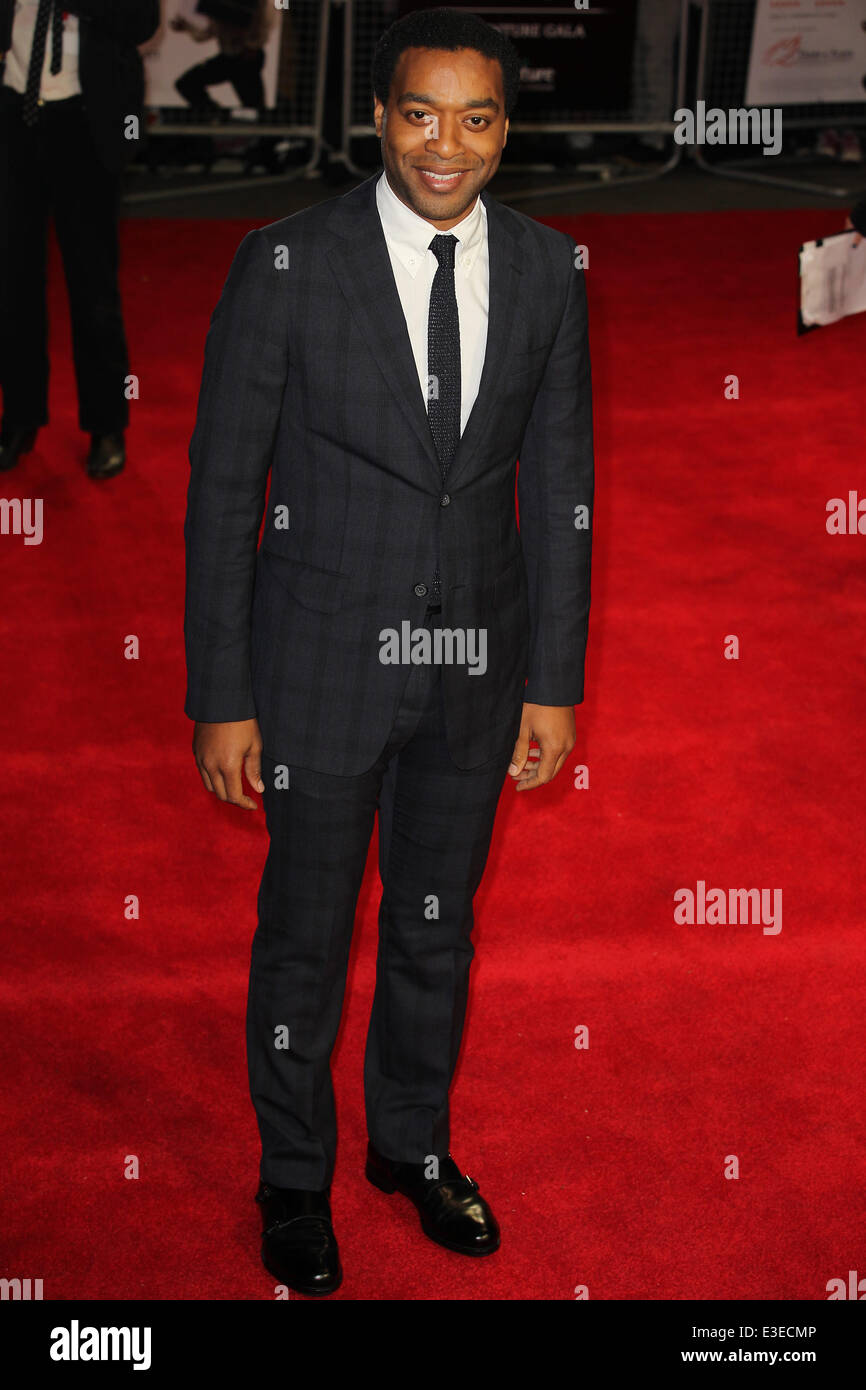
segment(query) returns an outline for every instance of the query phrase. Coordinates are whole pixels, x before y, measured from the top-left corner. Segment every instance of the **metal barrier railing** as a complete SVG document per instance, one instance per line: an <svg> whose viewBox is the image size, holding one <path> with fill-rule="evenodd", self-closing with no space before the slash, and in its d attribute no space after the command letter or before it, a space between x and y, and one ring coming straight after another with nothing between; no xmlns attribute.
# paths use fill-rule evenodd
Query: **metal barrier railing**
<svg viewBox="0 0 866 1390"><path fill-rule="evenodd" d="M638 0L629 105L620 109L552 108L541 119L516 111L509 130L517 136L564 137L569 147L558 161L563 170L556 182L509 194L508 201L515 202L658 179L677 167L687 149L697 168L716 176L847 199L858 190L786 174L792 158L786 146L769 169L766 155L708 155L709 147L676 143L674 113L685 107L690 11L700 16L695 97L709 108L741 108L744 102L757 0ZM294 0L283 14L276 102L251 121L234 118L230 110L215 123L186 108L161 108L157 122L148 126L148 136L207 136L221 145L271 136L308 141L305 159L271 177L286 178L310 174L319 168L324 152L359 178L373 171L358 164L354 152L358 141L374 138L370 69L376 42L399 11L395 0ZM785 105L782 132L811 131L842 124L853 129L866 127L866 103L843 102ZM581 145L597 135L654 137L660 146L657 162L636 172L623 172L618 156L581 154ZM342 9L343 45L343 89L341 128L325 139L325 97L332 8ZM144 198L224 190L232 185L220 180L185 190L173 188L140 194ZM575 16L572 6L533 6L533 13ZM600 179L572 181L569 172L600 174ZM512 153L503 170L521 168Z"/></svg>
<svg viewBox="0 0 866 1390"><path fill-rule="evenodd" d="M744 105L757 0L702 0L696 98L706 103L706 108L737 109ZM762 155L731 158L709 159L700 145L692 150L695 164L704 171L718 176L839 198L851 198L853 189L773 172L768 168L768 158ZM810 131L814 134L841 122L852 129L866 126L866 107L862 102L786 104L782 109L783 140L786 132ZM800 156L786 152L783 145L782 152L772 158L773 167L786 167Z"/></svg>
<svg viewBox="0 0 866 1390"><path fill-rule="evenodd" d="M682 158L682 147L673 143L673 112L684 103L688 0L646 0L638 5L630 103L626 109L582 110L575 104L547 111L541 120L521 118L519 101L509 128L511 134L584 137L612 133L670 138L671 149L661 163L640 171L603 177L612 166L597 161L582 166L576 149L568 162L572 167L599 170L603 181L558 182L555 187L535 188L508 198L512 202L593 187L611 187L658 178L675 168ZM344 88L342 142L338 157L354 175L362 177L371 172L355 162L353 147L357 140L376 135L372 121L373 99L370 78L371 61L378 37L395 16L395 6L384 0L343 0L344 26ZM532 6L533 13L575 17L574 6Z"/></svg>

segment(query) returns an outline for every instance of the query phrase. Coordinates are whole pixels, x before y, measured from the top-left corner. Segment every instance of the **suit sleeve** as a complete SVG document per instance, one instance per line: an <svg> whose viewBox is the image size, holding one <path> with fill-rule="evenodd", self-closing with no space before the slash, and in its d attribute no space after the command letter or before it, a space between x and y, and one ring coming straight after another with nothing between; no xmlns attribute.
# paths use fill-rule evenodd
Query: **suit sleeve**
<svg viewBox="0 0 866 1390"><path fill-rule="evenodd" d="M594 486L591 383L584 271L574 267L575 242L564 236L562 246L565 275L563 313L519 452L518 495L520 533L527 573L531 633L528 678L524 694L525 702L563 706L581 703L584 697L584 669L590 601L591 532Z"/></svg>
<svg viewBox="0 0 866 1390"><path fill-rule="evenodd" d="M268 474L281 409L288 366L284 284L287 271L275 268L274 250L263 231L251 231L240 244L209 325L195 426L188 450L191 468L184 533L186 549L185 639L188 677L185 713L192 719L211 723L255 718L250 671L250 622L259 530L264 507Z"/></svg>
<svg viewBox="0 0 866 1390"><path fill-rule="evenodd" d="M138 45L147 41L160 26L160 9L159 0L112 0L65 0L64 8L81 19L95 24L112 37Z"/></svg>

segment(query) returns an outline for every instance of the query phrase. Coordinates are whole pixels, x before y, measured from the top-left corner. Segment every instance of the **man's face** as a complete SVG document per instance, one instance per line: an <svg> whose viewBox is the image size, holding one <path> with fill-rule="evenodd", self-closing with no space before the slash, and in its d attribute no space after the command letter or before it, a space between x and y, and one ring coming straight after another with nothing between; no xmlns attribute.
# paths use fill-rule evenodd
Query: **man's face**
<svg viewBox="0 0 866 1390"><path fill-rule="evenodd" d="M383 163L393 192L408 206L442 232L450 228L465 216L498 167L508 132L501 65L469 47L452 52L438 49L408 48L399 56L386 106L377 97L374 108L376 131L381 141Z"/></svg>

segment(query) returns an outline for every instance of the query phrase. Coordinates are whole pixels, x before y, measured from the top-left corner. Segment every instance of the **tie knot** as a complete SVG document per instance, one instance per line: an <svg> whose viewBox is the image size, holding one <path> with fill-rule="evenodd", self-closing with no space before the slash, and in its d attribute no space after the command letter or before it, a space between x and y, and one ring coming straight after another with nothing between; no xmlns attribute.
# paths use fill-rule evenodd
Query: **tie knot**
<svg viewBox="0 0 866 1390"><path fill-rule="evenodd" d="M450 234L438 234L432 239L429 248L436 257L441 267L448 269L454 269L457 238Z"/></svg>

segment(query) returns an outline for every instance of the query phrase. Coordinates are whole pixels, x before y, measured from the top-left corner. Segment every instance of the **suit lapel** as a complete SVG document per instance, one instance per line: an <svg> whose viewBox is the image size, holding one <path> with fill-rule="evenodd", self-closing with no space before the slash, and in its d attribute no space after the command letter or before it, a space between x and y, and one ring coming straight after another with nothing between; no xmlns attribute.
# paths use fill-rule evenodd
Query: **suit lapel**
<svg viewBox="0 0 866 1390"><path fill-rule="evenodd" d="M397 402L416 434L438 476L439 465L407 328L375 200L375 186L379 175L375 175L338 201L328 225L342 238L327 248L332 268L343 293L362 330L367 347L375 359Z"/></svg>
<svg viewBox="0 0 866 1390"><path fill-rule="evenodd" d="M478 392L449 471L448 482L449 487L480 449L492 409L507 380L507 373L512 347L512 327L517 305L521 270L516 241L509 225L508 213L483 190L481 196L488 215L489 293L487 336L484 361Z"/></svg>
<svg viewBox="0 0 866 1390"><path fill-rule="evenodd" d="M333 272L363 332L366 343L400 407L422 445L436 481L440 480L440 467L404 315L376 205L375 187L380 175L376 174L338 201L327 226L341 238L327 249ZM488 214L489 296L487 343L479 390L447 477L450 484L465 467L483 436L484 428L507 368L520 273L515 239L502 206L483 192L481 196Z"/></svg>

